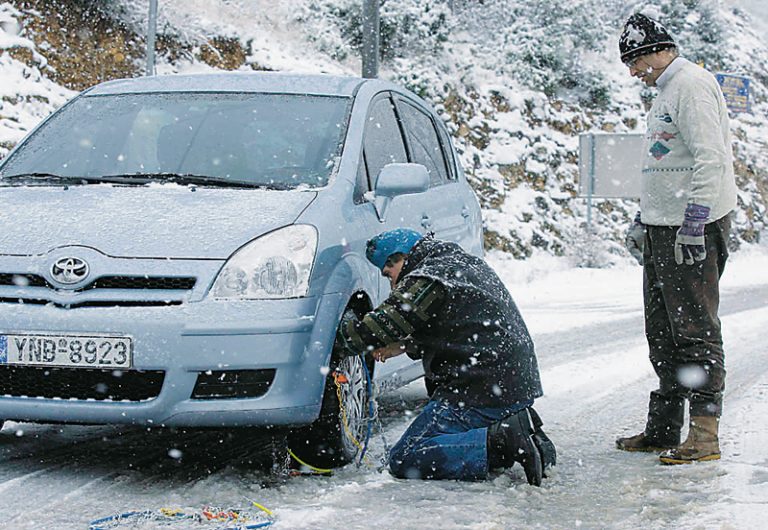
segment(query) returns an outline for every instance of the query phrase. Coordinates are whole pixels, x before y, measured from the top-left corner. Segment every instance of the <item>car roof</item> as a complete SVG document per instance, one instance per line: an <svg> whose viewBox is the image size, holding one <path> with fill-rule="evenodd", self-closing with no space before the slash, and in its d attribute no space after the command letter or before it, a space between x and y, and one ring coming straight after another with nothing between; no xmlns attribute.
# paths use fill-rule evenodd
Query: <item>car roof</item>
<svg viewBox="0 0 768 530"><path fill-rule="evenodd" d="M272 72L218 72L220 73L163 75L114 80L99 84L87 91L87 95L108 95L161 92L239 92L303 94L341 96L353 96L359 87L366 79L349 76L295 74Z"/></svg>

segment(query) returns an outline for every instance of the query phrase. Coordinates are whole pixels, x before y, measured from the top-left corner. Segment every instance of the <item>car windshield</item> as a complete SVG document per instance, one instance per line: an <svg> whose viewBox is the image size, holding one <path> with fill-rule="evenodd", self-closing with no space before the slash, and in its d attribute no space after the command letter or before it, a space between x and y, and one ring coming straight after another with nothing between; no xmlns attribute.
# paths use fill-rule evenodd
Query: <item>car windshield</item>
<svg viewBox="0 0 768 530"><path fill-rule="evenodd" d="M20 146L0 169L0 183L29 182L32 177L53 182L72 181L83 184L109 181L109 177L117 177L121 183L173 180L207 185L238 185L290 189L298 187L321 187L327 183L340 152L347 123L350 99L345 97L275 94L211 93L150 93L101 96L85 96L74 101L56 114Z"/></svg>

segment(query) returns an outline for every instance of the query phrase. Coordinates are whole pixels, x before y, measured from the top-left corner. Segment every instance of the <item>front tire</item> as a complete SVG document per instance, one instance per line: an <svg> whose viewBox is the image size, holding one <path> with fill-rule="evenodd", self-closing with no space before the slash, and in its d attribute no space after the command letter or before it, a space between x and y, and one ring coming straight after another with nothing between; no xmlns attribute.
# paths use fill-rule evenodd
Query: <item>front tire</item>
<svg viewBox="0 0 768 530"><path fill-rule="evenodd" d="M354 460L360 454L367 435L369 419L368 414L370 387L370 377L365 372L370 369L361 356L342 357L335 355L326 379L320 417L310 426L294 431L289 438L290 447L293 453L306 463L318 468L332 468L341 466Z"/></svg>

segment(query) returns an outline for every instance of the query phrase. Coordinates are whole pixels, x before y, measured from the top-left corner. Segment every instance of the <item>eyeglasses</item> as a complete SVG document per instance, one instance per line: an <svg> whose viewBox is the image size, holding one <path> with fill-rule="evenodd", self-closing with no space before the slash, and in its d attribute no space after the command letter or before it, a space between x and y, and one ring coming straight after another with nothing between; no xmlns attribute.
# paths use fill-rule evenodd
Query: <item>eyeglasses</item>
<svg viewBox="0 0 768 530"><path fill-rule="evenodd" d="M644 56L641 55L632 59L623 62L623 64L628 68L633 69L638 69L637 66L638 62L642 61Z"/></svg>

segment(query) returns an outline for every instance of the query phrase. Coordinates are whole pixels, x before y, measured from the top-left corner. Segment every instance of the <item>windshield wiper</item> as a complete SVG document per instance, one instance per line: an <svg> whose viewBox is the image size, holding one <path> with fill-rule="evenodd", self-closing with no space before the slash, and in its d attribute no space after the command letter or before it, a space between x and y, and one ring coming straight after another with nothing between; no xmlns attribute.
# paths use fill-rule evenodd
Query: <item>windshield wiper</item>
<svg viewBox="0 0 768 530"><path fill-rule="evenodd" d="M75 184L91 184L97 180L91 178L76 176L66 176L42 172L34 172L32 173L26 173L4 176L0 177L0 184L4 181L11 182L15 185L40 184L60 184L64 185Z"/></svg>
<svg viewBox="0 0 768 530"><path fill-rule="evenodd" d="M280 183L265 183L233 180L221 177L189 174L159 173L138 173L107 175L95 177L65 176L42 172L36 172L4 176L0 177L0 186L5 181L16 185L43 184L66 185L81 185L105 183L134 186L139 186L154 182L171 182L181 185L207 186L241 188L256 188L274 190L290 190L291 186Z"/></svg>
<svg viewBox="0 0 768 530"><path fill-rule="evenodd" d="M144 184L152 182L171 182L182 185L214 186L221 187L252 188L264 188L274 190L288 190L292 187L280 183L263 183L229 179L223 177L188 174L162 173L134 173L130 174L109 175L100 177L100 181L127 184Z"/></svg>

